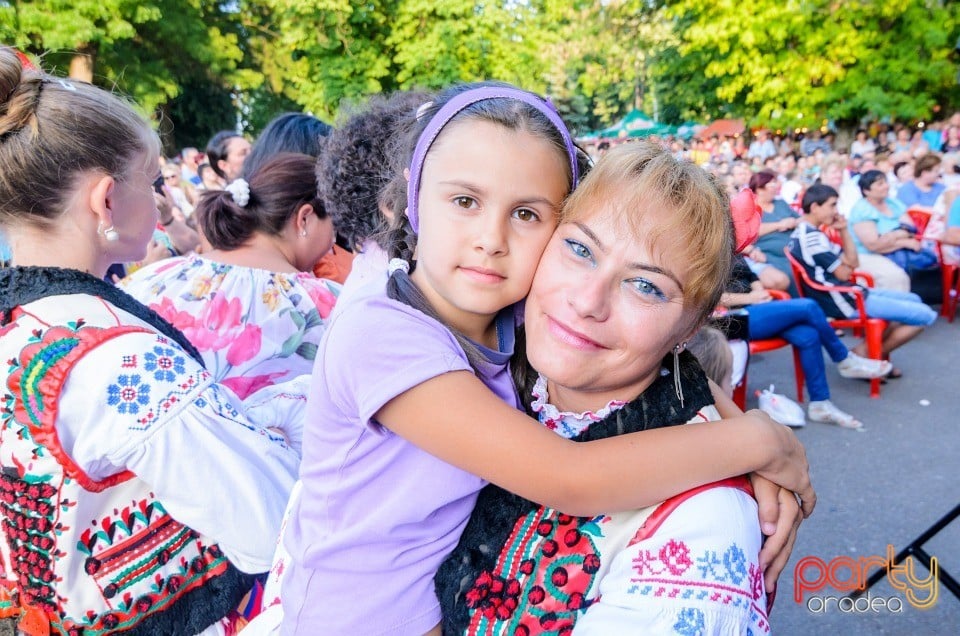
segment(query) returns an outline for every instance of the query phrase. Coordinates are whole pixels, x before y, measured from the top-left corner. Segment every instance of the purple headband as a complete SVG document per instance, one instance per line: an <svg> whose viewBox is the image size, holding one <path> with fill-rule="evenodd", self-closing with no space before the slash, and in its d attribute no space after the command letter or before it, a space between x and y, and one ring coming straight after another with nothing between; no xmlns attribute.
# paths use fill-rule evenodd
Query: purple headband
<svg viewBox="0 0 960 636"><path fill-rule="evenodd" d="M578 184L577 154L573 141L566 126L550 102L531 93L516 88L491 86L468 90L453 97L433 116L425 129L420 135L411 160L409 182L407 192L407 207L406 214L414 232L419 233L419 222L418 201L421 176L426 154L440 132L455 115L474 103L486 100L504 98L523 102L531 106L548 118L562 136L570 160L573 188Z"/></svg>

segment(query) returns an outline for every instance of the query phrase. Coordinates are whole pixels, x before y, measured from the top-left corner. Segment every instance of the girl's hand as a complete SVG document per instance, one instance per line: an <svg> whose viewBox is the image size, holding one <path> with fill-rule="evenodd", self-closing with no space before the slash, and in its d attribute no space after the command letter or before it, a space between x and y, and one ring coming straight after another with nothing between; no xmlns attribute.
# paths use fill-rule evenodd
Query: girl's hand
<svg viewBox="0 0 960 636"><path fill-rule="evenodd" d="M765 591L770 595L776 588L777 580L787 563L794 547L799 526L803 518L795 494L756 474L751 474L750 478L758 505L762 532L766 536L759 558L761 568L764 572Z"/></svg>
<svg viewBox="0 0 960 636"><path fill-rule="evenodd" d="M750 410L746 415L756 419L760 431L756 443L764 444L769 460L765 466L754 472L797 495L800 499L804 519L813 513L816 503L816 495L809 477L809 467L804 448L795 435L789 428L776 422L761 410Z"/></svg>

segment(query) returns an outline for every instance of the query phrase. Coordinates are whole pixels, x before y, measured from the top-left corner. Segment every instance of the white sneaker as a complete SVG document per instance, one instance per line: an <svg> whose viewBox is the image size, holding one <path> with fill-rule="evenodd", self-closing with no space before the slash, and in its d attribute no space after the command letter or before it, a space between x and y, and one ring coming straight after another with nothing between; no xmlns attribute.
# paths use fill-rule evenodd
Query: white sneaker
<svg viewBox="0 0 960 636"><path fill-rule="evenodd" d="M822 401L811 401L808 408L808 417L811 421L825 423L830 423L835 424L841 427L861 431L865 430L864 424L851 415L839 409L829 400Z"/></svg>
<svg viewBox="0 0 960 636"><path fill-rule="evenodd" d="M850 351L847 358L836 364L840 375L845 378L862 379L870 379L882 377L888 375L892 369L892 364L888 361L871 359L862 357Z"/></svg>

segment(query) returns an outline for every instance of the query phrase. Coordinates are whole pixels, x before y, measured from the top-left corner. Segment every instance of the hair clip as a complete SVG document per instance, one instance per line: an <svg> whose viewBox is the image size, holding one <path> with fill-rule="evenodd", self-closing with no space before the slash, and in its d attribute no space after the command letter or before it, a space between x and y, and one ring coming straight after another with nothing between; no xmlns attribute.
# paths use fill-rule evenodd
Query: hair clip
<svg viewBox="0 0 960 636"><path fill-rule="evenodd" d="M387 271L388 271L388 275L392 276L395 272L399 271L403 271L405 273L409 273L410 266L409 262L403 259L398 258L394 258L389 261Z"/></svg>
<svg viewBox="0 0 960 636"><path fill-rule="evenodd" d="M226 185L227 186L223 189L230 194L239 207L244 207L249 203L250 195L250 190L248 182L244 178L239 178Z"/></svg>
<svg viewBox="0 0 960 636"><path fill-rule="evenodd" d="M434 101L428 101L418 107L415 118L419 121L425 114L429 108L433 106Z"/></svg>
<svg viewBox="0 0 960 636"><path fill-rule="evenodd" d="M76 92L77 90L76 86L71 83L64 80L56 80L59 85L65 89L71 91Z"/></svg>

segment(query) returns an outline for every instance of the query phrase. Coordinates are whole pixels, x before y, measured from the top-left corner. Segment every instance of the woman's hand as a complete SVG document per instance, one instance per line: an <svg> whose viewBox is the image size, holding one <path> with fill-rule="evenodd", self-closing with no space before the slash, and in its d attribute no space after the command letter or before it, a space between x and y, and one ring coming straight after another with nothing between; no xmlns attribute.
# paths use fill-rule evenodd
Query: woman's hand
<svg viewBox="0 0 960 636"><path fill-rule="evenodd" d="M770 595L776 588L776 582L787 563L794 547L799 526L803 518L799 504L794 493L778 486L774 483L756 474L751 474L750 477L758 506L762 532L766 537L760 553L760 566L764 573L765 590Z"/></svg>
<svg viewBox="0 0 960 636"><path fill-rule="evenodd" d="M921 249L921 245L920 241L914 238L905 238L898 241L898 245L902 248L909 249L918 253Z"/></svg>
<svg viewBox="0 0 960 636"><path fill-rule="evenodd" d="M766 254L759 248L755 244L746 251L745 255L752 260L757 263L766 263L767 259Z"/></svg>
<svg viewBox="0 0 960 636"><path fill-rule="evenodd" d="M756 443L763 444L768 458L766 465L755 471L759 475L796 494L800 498L804 519L814 511L817 497L809 477L809 466L803 446L789 428L776 422L761 410L751 410L745 414L756 420L759 430Z"/></svg>
<svg viewBox="0 0 960 636"><path fill-rule="evenodd" d="M746 304L758 304L768 302L772 299L767 289L755 289L746 294L748 301Z"/></svg>
<svg viewBox="0 0 960 636"><path fill-rule="evenodd" d="M170 251L163 243L153 240L148 246L146 255L141 262L141 266L145 266L164 259L171 257Z"/></svg>
<svg viewBox="0 0 960 636"><path fill-rule="evenodd" d="M794 217L788 217L777 221L781 231L789 231L795 229L799 220L798 218Z"/></svg>

